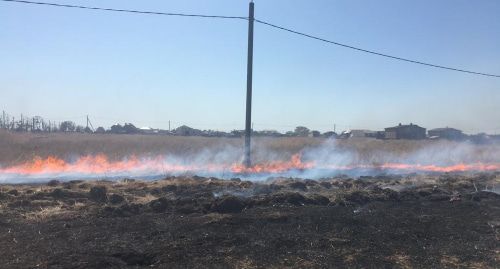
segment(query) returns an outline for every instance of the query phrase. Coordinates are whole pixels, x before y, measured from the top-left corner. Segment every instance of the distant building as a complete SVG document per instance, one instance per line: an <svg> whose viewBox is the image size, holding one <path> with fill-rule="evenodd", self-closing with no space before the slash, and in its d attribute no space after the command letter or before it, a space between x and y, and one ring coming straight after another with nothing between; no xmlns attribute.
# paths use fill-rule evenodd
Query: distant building
<svg viewBox="0 0 500 269"><path fill-rule="evenodd" d="M143 134L158 134L159 132L159 130L158 129L154 129L150 127L141 127L140 129L139 127L139 132Z"/></svg>
<svg viewBox="0 0 500 269"><path fill-rule="evenodd" d="M350 137L353 138L357 138L366 137L366 134L372 131L360 129L352 129L354 130L350 130Z"/></svg>
<svg viewBox="0 0 500 269"><path fill-rule="evenodd" d="M352 138L360 138L364 137L373 138L379 138L379 135L380 132L370 130L360 129L354 129L350 131L351 135L349 136ZM382 137L384 136L380 137L380 138L384 138Z"/></svg>
<svg viewBox="0 0 500 269"><path fill-rule="evenodd" d="M338 136L337 138L342 139L346 139L351 137L351 131L342 131Z"/></svg>
<svg viewBox="0 0 500 269"><path fill-rule="evenodd" d="M452 140L460 140L465 138L465 136L462 131L457 129L447 127L445 128L439 128L433 129L428 131L429 137L435 137Z"/></svg>
<svg viewBox="0 0 500 269"><path fill-rule="evenodd" d="M402 125L401 123L397 126L393 127L385 128L385 139L425 139L426 137L426 129L417 125L415 125L411 123L408 125Z"/></svg>
<svg viewBox="0 0 500 269"><path fill-rule="evenodd" d="M374 131L376 132L367 133L366 136L367 137L379 139L384 139L385 137L385 132L383 131Z"/></svg>

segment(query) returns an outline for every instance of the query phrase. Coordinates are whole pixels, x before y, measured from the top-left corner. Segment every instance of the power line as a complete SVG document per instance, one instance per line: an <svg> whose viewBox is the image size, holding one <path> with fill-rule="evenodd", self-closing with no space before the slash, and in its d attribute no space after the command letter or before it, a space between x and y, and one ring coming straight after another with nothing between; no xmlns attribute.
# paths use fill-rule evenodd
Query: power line
<svg viewBox="0 0 500 269"><path fill-rule="evenodd" d="M278 29L309 38L336 45L339 46L355 50L367 53L385 57L393 59L422 65L437 68L466 73L485 76L494 77L500 77L500 75L491 74L472 71L439 65L427 63L419 61L390 55L356 47L349 45L340 43L322 38L308 34L300 32L280 26L266 22L261 20L255 19L255 21L261 24L269 26Z"/></svg>
<svg viewBox="0 0 500 269"><path fill-rule="evenodd" d="M298 35L312 39L351 49L363 52L396 60L437 68L464 73L500 78L500 75L479 72L444 66L400 57L382 53L357 47L329 40L280 26L261 20L255 19L254 21L261 24ZM75 5L50 3L46 2L40 2L20 0L0 0L4 2L11 2L27 4L52 6L55 7L76 8L90 10L120 12L140 14L153 15L175 16L190 17L212 18L227 19L237 19L248 20L248 17L236 16L229 16L209 15L197 14L173 13L150 11L145 11L126 9L105 8Z"/></svg>
<svg viewBox="0 0 500 269"><path fill-rule="evenodd" d="M9 2L38 5L43 5L56 7L73 8L92 10L104 11L121 12L141 14L154 15L176 16L189 17L213 18L226 19L238 19L249 20L245 17L235 16L231 16L209 15L197 14L175 13L162 12L150 11L145 11L125 9L106 8L98 7L83 6L79 5L59 4L53 3L41 2L18 0L0 0L0 1Z"/></svg>

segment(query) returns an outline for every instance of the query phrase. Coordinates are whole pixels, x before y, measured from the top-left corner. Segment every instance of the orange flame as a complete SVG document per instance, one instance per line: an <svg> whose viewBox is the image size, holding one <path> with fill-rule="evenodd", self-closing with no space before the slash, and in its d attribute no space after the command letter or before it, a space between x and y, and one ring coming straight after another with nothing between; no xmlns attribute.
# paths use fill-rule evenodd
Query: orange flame
<svg viewBox="0 0 500 269"><path fill-rule="evenodd" d="M135 156L132 156L126 159L118 161L111 161L103 154L92 156L89 155L80 157L74 163L69 163L57 157L47 157L45 160L37 156L33 161L11 167L0 169L0 174L17 174L26 175L49 174L74 173L91 174L123 173L141 171L162 171L166 170L173 171L181 171L190 170L191 167L173 164L171 164L167 167L163 167L164 161L163 157L159 157L148 159L140 159Z"/></svg>
<svg viewBox="0 0 500 269"><path fill-rule="evenodd" d="M266 163L260 164L256 164L252 166L248 167L242 164L236 164L232 165L231 170L234 173L257 174L255 173L280 173L292 170L303 170L310 169L314 168L314 162L302 162L300 154L294 154L289 161L277 161Z"/></svg>
<svg viewBox="0 0 500 269"><path fill-rule="evenodd" d="M500 171L500 163L463 163L446 166L396 163L372 164L357 164L344 166L332 165L319 165L312 161L302 161L300 154L294 154L289 161L274 161L256 164L250 167L238 163L234 164L179 164L170 162L163 155L152 158L140 158L133 156L122 160L112 161L104 154L83 156L71 163L56 157L48 157L44 159L37 157L32 161L18 165L4 168L0 168L0 176L16 175L20 176L67 175L125 175L129 174L154 175L173 173L216 173L227 172L235 174L276 174L294 171L303 171L311 169L319 169L337 171L343 171L359 169L416 172L444 172L489 171Z"/></svg>
<svg viewBox="0 0 500 269"><path fill-rule="evenodd" d="M447 166L425 165L415 164L417 165L405 164L399 164L389 163L381 166L382 169L407 170L425 171L432 172L455 172L478 171L495 171L500 170L500 164L486 164L482 163L464 164L465 163L451 165Z"/></svg>

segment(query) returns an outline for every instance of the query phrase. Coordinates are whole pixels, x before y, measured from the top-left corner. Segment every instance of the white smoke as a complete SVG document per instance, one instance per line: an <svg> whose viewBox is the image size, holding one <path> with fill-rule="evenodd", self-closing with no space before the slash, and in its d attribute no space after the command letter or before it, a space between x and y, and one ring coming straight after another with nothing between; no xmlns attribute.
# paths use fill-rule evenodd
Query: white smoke
<svg viewBox="0 0 500 269"><path fill-rule="evenodd" d="M221 145L215 148L206 148L194 153L189 153L182 155L165 154L160 156L138 156L139 163L136 167L122 171L109 171L98 173L89 173L73 171L64 171L57 173L15 174L3 172L0 166L0 183L44 182L53 179L65 180L76 179L117 179L127 177L133 177L145 179L156 179L173 175L196 175L210 177L226 178L238 177L251 180L264 180L270 177L294 177L316 179L335 176L341 174L346 174L350 176L373 175L391 173L399 173L420 172L415 171L380 169L380 165L387 163L446 166L459 164L486 163L500 164L500 145L496 144L484 145L478 145L468 142L432 141L384 141L372 139L350 140L337 140L329 139L318 145L302 148L297 152L277 148L269 149L267 144L255 139L252 149L254 163L267 163L289 160L292 154L300 153L302 162L314 164L313 168L304 170L293 169L278 173L236 174L232 172L231 165L242 163L243 148L232 145ZM148 166L152 160L156 160L155 167ZM74 162L80 156L74 156L69 162ZM176 166L180 169L171 169Z"/></svg>

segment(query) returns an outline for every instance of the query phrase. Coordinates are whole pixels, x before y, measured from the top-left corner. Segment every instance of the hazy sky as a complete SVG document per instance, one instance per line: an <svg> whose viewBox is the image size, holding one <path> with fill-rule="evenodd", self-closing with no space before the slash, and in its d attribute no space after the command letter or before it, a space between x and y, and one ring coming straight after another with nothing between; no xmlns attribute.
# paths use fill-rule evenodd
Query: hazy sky
<svg viewBox="0 0 500 269"><path fill-rule="evenodd" d="M247 23L243 20L226 20L140 15L27 5L0 1L0 108L17 117L21 113L42 116L48 120L72 120L84 125L84 115L89 115L95 126L108 126L117 122L131 122L137 125L167 128L169 119L174 127L184 124L203 129L244 129L246 78ZM460 128L469 133L483 131L500 134L500 78L478 76L431 68L392 60L308 39L261 25L255 25L253 120L256 129L292 130L294 126L303 125L323 131L332 129L335 122L338 129L356 128L379 129L401 123L415 123L427 128L450 126ZM398 0L332 1L256 0L256 18L336 41L380 52L442 65L500 75L500 0L439 0L402 1ZM101 0L61 1L50 2L157 11L240 16L248 16L248 0L202 0L157 1Z"/></svg>

